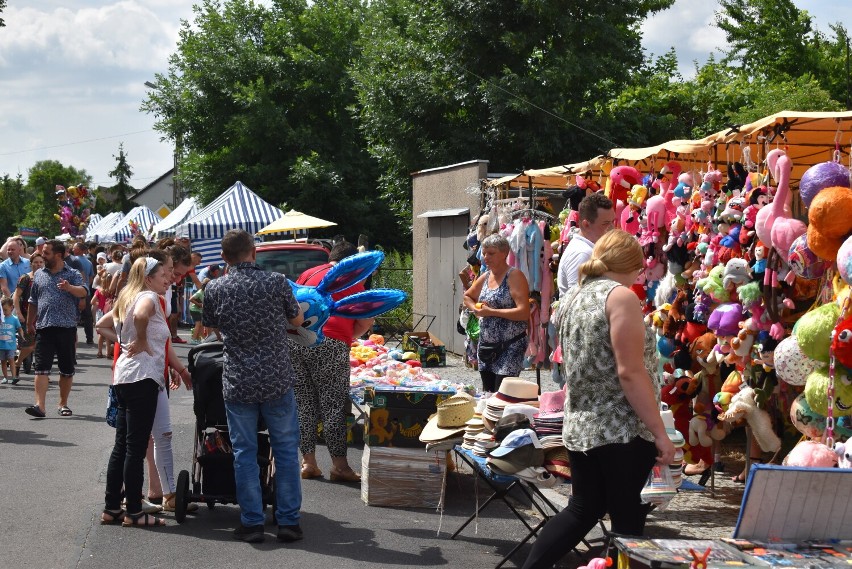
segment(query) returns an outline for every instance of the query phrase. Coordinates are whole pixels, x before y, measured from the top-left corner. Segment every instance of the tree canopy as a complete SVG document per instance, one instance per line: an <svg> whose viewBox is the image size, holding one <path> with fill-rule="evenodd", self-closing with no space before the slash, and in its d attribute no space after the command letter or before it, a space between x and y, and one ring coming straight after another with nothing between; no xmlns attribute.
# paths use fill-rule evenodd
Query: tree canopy
<svg viewBox="0 0 852 569"><path fill-rule="evenodd" d="M44 235L58 235L60 231L60 223L56 217L58 209L56 190L57 185L65 186L80 185L91 186L92 178L85 170L79 170L71 166L65 166L56 160L46 160L38 162L28 170L27 182L23 188L24 197L22 203L26 203L24 219L19 224L23 226L37 229Z"/></svg>

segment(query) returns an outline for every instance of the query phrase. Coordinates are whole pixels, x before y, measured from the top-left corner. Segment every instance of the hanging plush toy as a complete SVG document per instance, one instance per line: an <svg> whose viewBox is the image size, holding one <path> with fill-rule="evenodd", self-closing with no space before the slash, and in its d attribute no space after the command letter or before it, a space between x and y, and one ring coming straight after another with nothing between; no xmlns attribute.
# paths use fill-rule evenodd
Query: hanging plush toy
<svg viewBox="0 0 852 569"><path fill-rule="evenodd" d="M732 399L727 411L718 417L727 422L735 422L741 419L745 419L752 430L755 440L764 452L777 452L781 446L781 441L775 433L772 427L771 420L767 412L758 408L756 403L754 390L744 385Z"/></svg>
<svg viewBox="0 0 852 569"><path fill-rule="evenodd" d="M403 303L407 297L404 291L393 289L374 289L354 294L337 301L333 300L332 295L342 291L366 279L383 262L384 254L378 250L354 255L346 258L330 269L316 287L303 286L290 282L295 298L302 308L304 316L304 323L298 327L287 326L289 337L298 343L307 346L317 345L323 341L322 327L331 315L356 319L373 317L388 311Z"/></svg>

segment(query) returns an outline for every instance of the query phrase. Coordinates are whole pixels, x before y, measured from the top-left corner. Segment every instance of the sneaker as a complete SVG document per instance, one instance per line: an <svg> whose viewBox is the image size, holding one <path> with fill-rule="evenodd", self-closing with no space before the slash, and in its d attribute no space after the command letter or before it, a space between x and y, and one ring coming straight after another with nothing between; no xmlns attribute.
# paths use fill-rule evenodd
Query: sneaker
<svg viewBox="0 0 852 569"><path fill-rule="evenodd" d="M10 383L9 379L5 377L1 380L0 379L0 384L5 384Z"/></svg>
<svg viewBox="0 0 852 569"><path fill-rule="evenodd" d="M189 340L189 345L198 345L202 342L199 340L194 338Z"/></svg>
<svg viewBox="0 0 852 569"><path fill-rule="evenodd" d="M240 541L251 543L260 543L265 540L264 529L263 525L249 526L245 526L241 524L233 533L234 538Z"/></svg>
<svg viewBox="0 0 852 569"><path fill-rule="evenodd" d="M155 514L163 511L162 505L155 504L145 499L143 499L141 503L142 505L142 512L148 514Z"/></svg>
<svg viewBox="0 0 852 569"><path fill-rule="evenodd" d="M176 336L172 338L172 342L176 344L185 344L188 342L187 341L178 336Z"/></svg>
<svg viewBox="0 0 852 569"><path fill-rule="evenodd" d="M17 385L20 379L19 377L13 377L10 381L11 384L13 385Z"/></svg>
<svg viewBox="0 0 852 569"><path fill-rule="evenodd" d="M279 525L277 536L278 541L283 542L294 542L303 539L303 532L300 526L297 524L295 525Z"/></svg>

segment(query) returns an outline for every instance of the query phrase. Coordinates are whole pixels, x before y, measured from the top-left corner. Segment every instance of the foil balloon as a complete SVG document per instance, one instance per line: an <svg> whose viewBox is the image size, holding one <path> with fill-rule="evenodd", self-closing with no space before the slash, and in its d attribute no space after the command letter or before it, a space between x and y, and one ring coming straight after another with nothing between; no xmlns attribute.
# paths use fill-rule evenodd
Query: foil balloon
<svg viewBox="0 0 852 569"><path fill-rule="evenodd" d="M810 250L807 243L807 235L803 234L796 238L790 246L788 263L795 274L800 277L807 279L818 279L824 276L827 270L831 267L831 263L823 260Z"/></svg>
<svg viewBox="0 0 852 569"><path fill-rule="evenodd" d="M335 300L332 295L343 291L365 280L383 261L384 255L380 250L353 255L342 260L330 269L316 287L299 285L290 281L294 294L304 313L304 322L300 327L287 326L288 337L299 344L306 346L318 345L324 339L322 328L330 316L337 316L354 319L374 317L398 306L406 300L407 295L404 291L393 289L374 289L354 294Z"/></svg>
<svg viewBox="0 0 852 569"><path fill-rule="evenodd" d="M841 164L834 162L823 162L810 167L803 175L799 184L800 196L806 207L810 207L811 202L816 195L824 188L835 186L850 188L850 173L848 169Z"/></svg>
<svg viewBox="0 0 852 569"><path fill-rule="evenodd" d="M826 426L826 417L815 412L808 404L804 394L800 394L792 403L790 409L790 418L793 425L799 432L808 437L814 439L819 439L824 435ZM837 442L846 442L852 435L852 417L847 416L835 417L834 437Z"/></svg>
<svg viewBox="0 0 852 569"><path fill-rule="evenodd" d="M848 237L844 242L838 251L836 262L837 262L838 271L842 279L848 284L852 284L852 237Z"/></svg>
<svg viewBox="0 0 852 569"><path fill-rule="evenodd" d="M774 365L776 373L779 379L791 385L801 386L804 385L809 375L823 364L805 355L798 344L797 337L793 335L782 340L776 347L774 351Z"/></svg>

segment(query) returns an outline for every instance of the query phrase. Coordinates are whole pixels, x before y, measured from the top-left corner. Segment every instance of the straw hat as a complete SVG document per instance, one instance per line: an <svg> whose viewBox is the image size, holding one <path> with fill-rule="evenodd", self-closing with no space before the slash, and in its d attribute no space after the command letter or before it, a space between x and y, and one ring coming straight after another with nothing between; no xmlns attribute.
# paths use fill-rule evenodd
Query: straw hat
<svg viewBox="0 0 852 569"><path fill-rule="evenodd" d="M466 423L474 416L474 406L472 398L453 396L438 405L436 414L431 417L421 433L419 438L421 442L432 442L442 440L461 433L465 431Z"/></svg>
<svg viewBox="0 0 852 569"><path fill-rule="evenodd" d="M482 414L484 418L495 422L502 417L504 408L508 405L513 404L524 404L536 407L538 406L538 384L517 378L507 377L502 380L499 390L487 400L485 409Z"/></svg>
<svg viewBox="0 0 852 569"><path fill-rule="evenodd" d="M544 468L553 475L570 480L571 474L568 451L565 447L560 445L559 447L545 448Z"/></svg>

